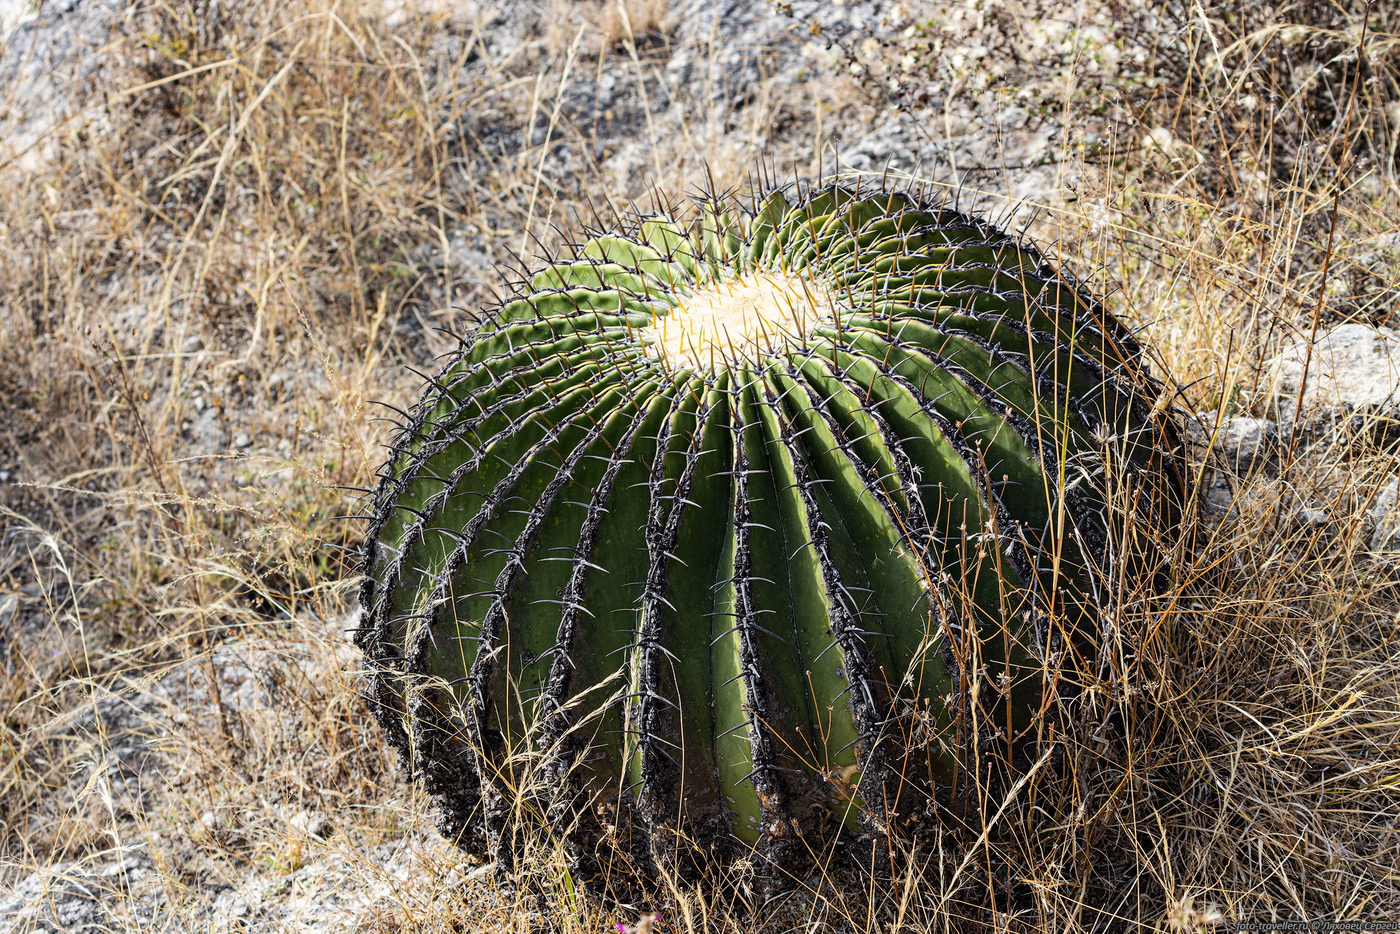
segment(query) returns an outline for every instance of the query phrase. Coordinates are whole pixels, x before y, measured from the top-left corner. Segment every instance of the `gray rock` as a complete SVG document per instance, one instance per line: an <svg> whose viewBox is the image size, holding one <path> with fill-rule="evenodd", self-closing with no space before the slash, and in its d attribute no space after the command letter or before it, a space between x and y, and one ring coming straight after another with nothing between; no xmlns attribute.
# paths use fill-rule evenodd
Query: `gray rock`
<svg viewBox="0 0 1400 934"><path fill-rule="evenodd" d="M1274 366L1274 385L1279 396L1281 411L1290 411L1295 400L1302 403L1298 413L1304 418L1328 410L1392 410L1400 405L1400 330L1352 323L1341 325L1321 334L1310 348L1306 337L1294 342L1279 355ZM1306 367L1306 384L1299 393Z"/></svg>
<svg viewBox="0 0 1400 934"><path fill-rule="evenodd" d="M1221 425L1216 435L1216 446L1238 466L1253 465L1275 453L1278 432L1278 425L1274 420L1244 416L1238 416L1228 420Z"/></svg>
<svg viewBox="0 0 1400 934"><path fill-rule="evenodd" d="M1204 478L1200 501L1202 510L1206 516L1217 519L1227 517L1235 508L1236 492L1230 481L1222 472L1213 470L1208 472Z"/></svg>
<svg viewBox="0 0 1400 934"><path fill-rule="evenodd" d="M1268 462L1276 456L1278 451L1279 425L1271 419L1246 416L1237 416L1215 423L1216 412L1204 411L1185 422L1185 438L1202 457L1209 453L1216 460L1239 470Z"/></svg>
<svg viewBox="0 0 1400 934"><path fill-rule="evenodd" d="M1292 518L1296 525L1309 529L1314 529L1328 524L1331 516L1327 510L1316 507L1303 505L1296 508L1292 514Z"/></svg>

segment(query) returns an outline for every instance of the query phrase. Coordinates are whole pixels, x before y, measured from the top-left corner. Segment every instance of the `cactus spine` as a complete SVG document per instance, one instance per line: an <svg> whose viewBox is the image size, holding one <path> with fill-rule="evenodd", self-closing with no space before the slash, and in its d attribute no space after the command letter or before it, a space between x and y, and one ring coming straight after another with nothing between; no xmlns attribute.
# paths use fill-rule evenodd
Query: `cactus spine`
<svg viewBox="0 0 1400 934"><path fill-rule="evenodd" d="M934 800L954 798L974 759L1013 764L1050 702L1092 674L1103 596L1121 537L1109 499L1137 495L1137 512L1160 524L1167 514L1150 491L1175 484L1171 426L1152 408L1157 393L1128 330L1031 248L983 223L909 192L828 187L803 193L775 190L749 207L715 198L684 223L667 214L638 217L538 269L430 382L382 470L364 557L360 643L371 660L375 711L439 804L444 830L468 846L504 848L523 792L566 832L584 864L603 846L655 861L684 846L753 853L780 865L820 839L878 830Z"/></svg>

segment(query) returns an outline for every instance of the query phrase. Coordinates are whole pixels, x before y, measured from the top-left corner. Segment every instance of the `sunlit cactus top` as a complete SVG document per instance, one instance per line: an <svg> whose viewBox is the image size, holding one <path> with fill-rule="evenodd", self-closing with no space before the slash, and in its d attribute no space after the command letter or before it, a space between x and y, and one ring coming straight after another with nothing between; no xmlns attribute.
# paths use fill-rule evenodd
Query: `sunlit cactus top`
<svg viewBox="0 0 1400 934"><path fill-rule="evenodd" d="M824 839L878 831L937 802L955 805L970 770L997 761L1014 770L1021 749L1043 732L1045 711L1092 675L1102 609L1125 534L1117 515L1167 521L1153 489L1176 484L1170 434L1129 332L1025 243L911 191L835 187L773 191L751 203L711 197L690 210L627 218L531 273L429 384L381 474L364 562L362 645L372 661L375 709L441 806L444 830L467 845L507 852L521 813L549 814L585 864L605 849L649 864L688 849L754 853L778 867Z"/></svg>

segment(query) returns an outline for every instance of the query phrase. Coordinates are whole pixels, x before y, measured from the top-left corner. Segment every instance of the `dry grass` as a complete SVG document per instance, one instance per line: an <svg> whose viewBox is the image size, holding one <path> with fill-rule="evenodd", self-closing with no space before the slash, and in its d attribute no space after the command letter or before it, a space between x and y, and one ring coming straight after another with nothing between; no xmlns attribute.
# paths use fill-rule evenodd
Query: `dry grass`
<svg viewBox="0 0 1400 934"><path fill-rule="evenodd" d="M552 242L593 202L742 181L760 153L805 173L832 162L829 121L866 122L943 67L933 4L908 4L911 28L881 54L899 74L858 67L805 88L759 85L739 108L715 92L723 72L699 70L681 102L661 103L672 10L660 2L541 4L546 16L522 35L504 34L488 13L292 0L277 5L159 4L144 10L116 36L99 119L60 124L48 158L0 167L0 545L0 892L41 866L58 866L56 889L122 859L133 867L102 879L116 928L233 928L229 892L261 906L241 920L251 929L600 931L660 909L665 930L1202 930L1243 919L1393 919L1400 910L1400 612L1394 559L1369 553L1370 509L1378 481L1397 472L1396 451L1365 437L1289 446L1268 468L1235 469L1201 443L1191 455L1203 489L1225 483L1230 505L1187 523L1160 593L1129 592L1112 625L1135 659L1087 705L1082 743L1011 798L981 840L930 841L889 880L862 892L823 886L755 910L743 878L672 881L652 904L618 907L577 900L546 840L516 887L490 882L422 830L431 823L357 697L356 659L343 640L352 589L345 487L366 486L385 436L370 400L409 401L418 380L404 371L452 345L436 326L464 327L493 284L489 265ZM1365 31L1346 8L1206 6L1179 31L1149 29L1140 6L1087 4L1071 28L1102 30L1131 68L1087 68L1098 33L1077 45L1008 12L981 28L1053 64L998 80L1041 89L1040 108L1068 128L1048 149L1055 177L1031 227L1156 347L1183 410L1221 416L1269 413L1268 360L1283 342L1342 320L1389 323L1400 294L1400 209L1400 26L1377 6ZM570 75L613 68L636 115L637 140L619 143L601 129L626 116L565 107ZM976 176L960 194L994 204L1012 189L1013 169ZM873 54L856 33L843 40L853 57ZM1325 511L1325 521L1299 521L1299 505Z"/></svg>

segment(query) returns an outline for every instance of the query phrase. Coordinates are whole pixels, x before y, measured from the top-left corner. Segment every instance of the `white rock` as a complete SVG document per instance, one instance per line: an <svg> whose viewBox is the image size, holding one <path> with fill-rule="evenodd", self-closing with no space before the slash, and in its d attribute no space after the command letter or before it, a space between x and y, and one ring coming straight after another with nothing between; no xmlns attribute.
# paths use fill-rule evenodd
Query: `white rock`
<svg viewBox="0 0 1400 934"><path fill-rule="evenodd" d="M1306 362L1306 385L1302 390L1300 414L1305 418L1323 410L1345 408L1385 409L1400 406L1400 330L1357 324L1344 324L1319 335L1308 358L1308 339L1304 337L1288 347L1279 355L1274 366L1274 385L1283 408L1290 409L1299 392Z"/></svg>

